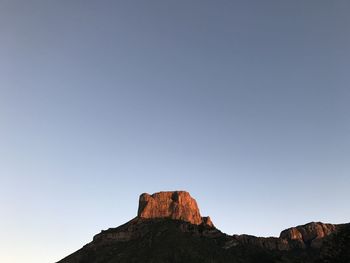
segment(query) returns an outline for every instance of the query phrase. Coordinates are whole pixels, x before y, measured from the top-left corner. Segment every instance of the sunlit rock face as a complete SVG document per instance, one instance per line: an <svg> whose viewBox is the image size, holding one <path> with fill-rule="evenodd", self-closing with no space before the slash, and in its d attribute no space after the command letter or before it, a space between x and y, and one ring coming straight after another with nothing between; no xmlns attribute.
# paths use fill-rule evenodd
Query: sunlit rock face
<svg viewBox="0 0 350 263"><path fill-rule="evenodd" d="M306 246L310 246L316 248L320 247L322 244L322 239L327 236L336 231L336 226L332 224L326 224L319 222L312 222L305 225L290 228L285 230L280 233L280 238L285 239L292 241L299 242L301 247Z"/></svg>
<svg viewBox="0 0 350 263"><path fill-rule="evenodd" d="M185 221L197 225L204 224L210 226L214 226L209 217L202 218L199 211L196 200L192 198L188 192L184 191L169 191L167 192L160 192L152 194L152 195L145 193L140 196L139 200L138 217L146 219L166 218Z"/></svg>

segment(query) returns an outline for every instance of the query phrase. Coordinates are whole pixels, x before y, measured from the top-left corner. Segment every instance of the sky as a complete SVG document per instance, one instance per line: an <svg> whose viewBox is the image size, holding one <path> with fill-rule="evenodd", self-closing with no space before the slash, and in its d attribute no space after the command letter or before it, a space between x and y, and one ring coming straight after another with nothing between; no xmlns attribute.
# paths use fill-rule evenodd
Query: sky
<svg viewBox="0 0 350 263"><path fill-rule="evenodd" d="M93 236L102 230L122 224L136 216L139 195L144 192L151 193L168 190L188 190L197 201L203 216L210 215L215 225L226 234L245 233L260 236L278 236L282 229L312 221L342 223L350 221L350 73L350 1L297 0L293 1L268 0L264 1L152 0L119 1L63 0L37 1L0 0L0 234L0 263L39 263L56 262L91 241Z"/></svg>

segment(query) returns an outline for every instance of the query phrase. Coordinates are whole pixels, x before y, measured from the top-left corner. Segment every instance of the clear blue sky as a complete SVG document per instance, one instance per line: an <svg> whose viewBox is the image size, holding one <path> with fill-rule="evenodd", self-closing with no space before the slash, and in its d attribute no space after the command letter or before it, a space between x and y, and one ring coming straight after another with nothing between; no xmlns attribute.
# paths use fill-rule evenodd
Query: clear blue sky
<svg viewBox="0 0 350 263"><path fill-rule="evenodd" d="M264 236L277 235L284 228L313 221L338 223L350 221L350 15L350 1L260 1L188 1L81 1L27 1L1 0L0 5L0 191L1 219L0 261L6 263L44 263L56 261L81 247L102 229L117 226L136 216L139 193L180 189L187 190L197 199L203 215L210 215L218 228L227 233L245 233Z"/></svg>

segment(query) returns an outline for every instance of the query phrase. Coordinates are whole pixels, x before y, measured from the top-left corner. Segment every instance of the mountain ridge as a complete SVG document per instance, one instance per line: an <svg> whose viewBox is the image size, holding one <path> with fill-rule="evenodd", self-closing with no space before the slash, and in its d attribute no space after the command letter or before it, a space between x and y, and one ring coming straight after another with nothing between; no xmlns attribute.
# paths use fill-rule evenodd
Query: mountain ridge
<svg viewBox="0 0 350 263"><path fill-rule="evenodd" d="M347 233L349 224L327 224L320 222L311 222L304 225L300 225L283 230L279 237L258 237L250 235L229 235L222 232L214 226L209 217L202 217L195 199L186 191L168 191L155 193L151 195L146 193L140 195L138 212L136 217L121 226L104 230L94 236L92 241L79 250L63 259L58 263L147 262L240 262L245 263L260 262L326 262L321 258L331 255L335 250L326 249L333 246L338 247L338 243L345 242L345 248L350 248L350 242L345 238L335 241L337 234L347 237ZM342 254L344 249L332 258Z"/></svg>

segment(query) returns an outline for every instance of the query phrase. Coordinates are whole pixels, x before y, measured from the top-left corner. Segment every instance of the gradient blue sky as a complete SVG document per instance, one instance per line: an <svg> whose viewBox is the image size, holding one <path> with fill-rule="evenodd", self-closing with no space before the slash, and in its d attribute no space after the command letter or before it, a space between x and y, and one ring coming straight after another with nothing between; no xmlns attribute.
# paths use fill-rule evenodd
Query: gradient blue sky
<svg viewBox="0 0 350 263"><path fill-rule="evenodd" d="M0 8L0 150L1 262L22 263L41 263L54 262L83 246L100 230L120 225L136 215L139 193L179 189L188 190L198 201L202 214L211 216L216 226L226 233L245 233L264 236L277 235L284 228L317 220L338 223L350 221L350 87L350 1L280 1L187 1L67 1L25 1L1 0Z"/></svg>

